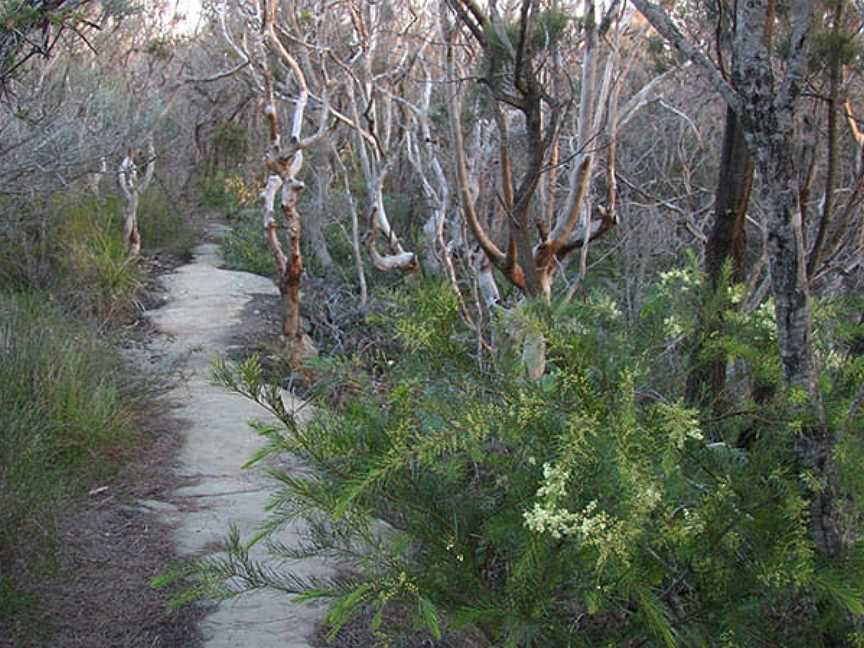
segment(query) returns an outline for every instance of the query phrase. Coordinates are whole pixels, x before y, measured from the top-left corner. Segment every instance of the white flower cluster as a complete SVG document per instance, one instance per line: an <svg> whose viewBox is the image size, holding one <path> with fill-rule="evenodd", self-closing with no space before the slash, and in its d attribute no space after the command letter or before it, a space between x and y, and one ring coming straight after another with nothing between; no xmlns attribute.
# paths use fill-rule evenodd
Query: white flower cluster
<svg viewBox="0 0 864 648"><path fill-rule="evenodd" d="M666 339L674 339L684 335L684 324L680 317L673 315L671 315L664 318L663 325L663 331Z"/></svg>
<svg viewBox="0 0 864 648"><path fill-rule="evenodd" d="M699 421L693 416L682 419L682 425L674 429L672 435L675 445L679 450L683 448L687 439L691 439L701 441L704 437L700 428Z"/></svg>
<svg viewBox="0 0 864 648"><path fill-rule="evenodd" d="M612 520L604 511L597 511L598 505L596 499L589 502L582 511L574 513L557 505L557 501L566 495L566 485L570 476L569 471L560 466L555 466L545 463L543 467L544 483L537 491L537 496L545 501L535 503L532 509L524 512L523 517L527 528L536 533L549 533L555 540L570 536L576 536L589 543L604 537L612 525Z"/></svg>
<svg viewBox="0 0 864 648"><path fill-rule="evenodd" d="M682 268L678 268L660 273L660 285L665 288L671 287L674 284L681 288L687 289L690 288L698 288L700 284L700 280L697 274L691 270Z"/></svg>
<svg viewBox="0 0 864 648"><path fill-rule="evenodd" d="M533 509L523 513L526 527L536 533L549 533L555 540L570 536L576 536L587 542L591 542L600 536L605 534L611 523L609 516L604 511L595 512L597 508L597 500L593 500L580 512L574 513L551 504L545 504L535 503Z"/></svg>
<svg viewBox="0 0 864 648"><path fill-rule="evenodd" d="M598 314L601 314L610 320L616 321L621 319L623 315L617 304L611 296L603 293L593 293L590 298L589 303Z"/></svg>
<svg viewBox="0 0 864 648"><path fill-rule="evenodd" d="M664 418L663 425L675 448L682 450L688 438L699 441L705 439L701 429L696 410L687 408L680 404L676 405L662 403L657 405L658 412Z"/></svg>
<svg viewBox="0 0 864 648"><path fill-rule="evenodd" d="M653 511L662 500L662 491L653 485L649 485L637 491L635 498L635 502L638 510L647 513Z"/></svg>
<svg viewBox="0 0 864 648"><path fill-rule="evenodd" d="M570 476L569 471L560 466L554 466L547 462L543 466L544 484L537 490L537 497L557 498L562 497L566 494L566 484Z"/></svg>

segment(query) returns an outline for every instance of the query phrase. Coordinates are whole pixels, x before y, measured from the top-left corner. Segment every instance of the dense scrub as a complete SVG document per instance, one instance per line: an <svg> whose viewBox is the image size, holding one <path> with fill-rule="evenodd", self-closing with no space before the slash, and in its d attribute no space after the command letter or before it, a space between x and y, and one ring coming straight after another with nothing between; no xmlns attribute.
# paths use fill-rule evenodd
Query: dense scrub
<svg viewBox="0 0 864 648"><path fill-rule="evenodd" d="M375 629L390 606L415 610L415 622L437 637L445 626L479 628L492 646L608 645L822 645L827 637L861 641L850 616L864 612L864 549L858 544L834 563L817 556L808 529L809 483L794 453L801 428L811 423L796 391L784 389L774 350L772 319L763 312L732 317L715 343L731 351L741 364L741 381L755 388L725 417L683 405L684 380L663 359L688 353L697 324L686 302L697 303L698 282L688 270L665 275L637 320L627 321L612 298L596 292L581 302L520 310L517 321L499 322L500 331L533 328L546 336L550 366L540 382L527 381L519 355L476 358L476 342L459 320L457 302L446 286L424 285L379 323L399 342L383 361L387 373L369 376L355 360L325 361L314 417L305 426L282 408L277 391L266 389L256 360L217 372L224 383L277 413L285 427L259 427L269 444L250 463L281 453L297 453L314 469L301 475L271 469L278 488L260 532L251 538L230 537L228 556L197 565L197 574L224 596L266 586L306 599L330 598L329 624L335 632L354 615L372 607ZM821 305L827 418L848 431L838 451L839 469L852 494L847 514L859 515L862 416L850 407L862 370L862 358L840 353L856 333L838 302ZM300 579L291 574L290 559L310 555L345 560L353 569L337 579ZM310 529L301 548L280 545L279 529L300 518ZM272 564L256 564L248 556L249 543L271 542ZM342 405L333 406L333 393L342 394Z"/></svg>
<svg viewBox="0 0 864 648"><path fill-rule="evenodd" d="M33 206L30 212L22 212L0 225L0 285L22 291L34 289L50 291L80 315L106 321L128 318L135 308L133 300L144 278L140 263L129 256L122 239L122 200L115 196L99 198L87 195L59 194L50 198L46 204ZM142 196L139 219L145 254L160 249L181 257L188 255L194 240L194 231L188 220L157 187Z"/></svg>

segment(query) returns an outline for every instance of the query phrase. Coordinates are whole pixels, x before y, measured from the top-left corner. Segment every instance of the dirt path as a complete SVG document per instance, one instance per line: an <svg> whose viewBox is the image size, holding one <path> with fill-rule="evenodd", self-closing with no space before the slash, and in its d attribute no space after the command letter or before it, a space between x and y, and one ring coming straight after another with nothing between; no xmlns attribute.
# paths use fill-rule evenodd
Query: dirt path
<svg viewBox="0 0 864 648"><path fill-rule="evenodd" d="M212 550L224 538L230 524L236 525L246 537L262 518L269 491L268 482L257 472L240 468L261 442L247 425L248 420L265 418L266 413L255 405L208 382L212 363L215 356L226 354L231 339L242 325L240 314L256 296L279 294L271 280L251 274L220 269L221 261L217 244L204 244L194 250L194 260L163 279L167 292L167 304L149 315L161 334L156 343L168 361L184 358L188 380L182 381L170 396L180 405L173 413L184 420L184 444L179 455L178 477L187 484L173 492L172 504L162 503L161 517L175 528L174 539L180 556L197 556ZM214 606L200 624L206 648L236 648L246 646L258 648L298 648L310 646L309 640L324 612L319 608L291 605L284 596L260 593ZM326 569L322 564L311 561L295 566L298 574L320 574ZM297 534L289 530L280 540L290 544Z"/></svg>

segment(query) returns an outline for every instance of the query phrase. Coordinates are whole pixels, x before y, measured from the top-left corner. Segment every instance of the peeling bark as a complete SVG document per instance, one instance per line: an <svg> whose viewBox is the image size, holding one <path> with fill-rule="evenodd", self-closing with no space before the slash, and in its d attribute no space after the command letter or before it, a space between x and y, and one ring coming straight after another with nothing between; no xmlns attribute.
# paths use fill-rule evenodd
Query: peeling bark
<svg viewBox="0 0 864 648"><path fill-rule="evenodd" d="M327 118L330 112L326 87L323 91L318 131L307 138L302 137L303 119L309 96L307 80L298 62L283 46L275 31L276 5L275 0L268 0L262 8L254 1L247 8L250 12L247 18L247 34L251 42L251 53L231 41L223 27L230 44L250 64L248 69L254 71L262 95L263 111L268 127L268 146L265 164L269 177L262 195L263 226L266 240L273 253L278 276L277 282L283 302L282 332L289 349L289 360L295 366L318 353L301 327L301 286L304 267L301 246L302 222L297 207L299 195L306 185L298 178L304 163L304 151L316 145L326 134ZM284 141L275 98L274 83L267 52L268 48L282 61L290 72L297 86L297 92L288 141ZM288 246L286 254L278 237L279 221L276 215L275 202L278 193L282 221L287 232ZM250 29L255 22L260 20L260 29Z"/></svg>

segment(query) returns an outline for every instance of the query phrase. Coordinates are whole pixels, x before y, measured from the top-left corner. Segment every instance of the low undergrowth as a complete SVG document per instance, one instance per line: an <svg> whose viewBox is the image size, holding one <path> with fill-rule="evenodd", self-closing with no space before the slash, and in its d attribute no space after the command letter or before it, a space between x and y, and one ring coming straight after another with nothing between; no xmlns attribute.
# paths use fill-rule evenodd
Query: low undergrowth
<svg viewBox="0 0 864 648"><path fill-rule="evenodd" d="M58 199L57 210L61 222L49 235L55 272L60 278L60 293L68 295L78 313L104 320L125 317L134 307L133 300L143 281L143 274L136 259L130 258L124 246L122 234L122 201L118 198L97 199L90 197L81 197L74 199Z"/></svg>
<svg viewBox="0 0 864 648"><path fill-rule="evenodd" d="M139 227L145 252L155 250L165 250L186 260L191 259L191 251L197 241L195 228L186 212L186 208L177 204L158 186L152 186L143 194L139 208Z"/></svg>
<svg viewBox="0 0 864 648"><path fill-rule="evenodd" d="M91 329L67 316L43 294L20 294L0 293L0 565L5 565L0 577L0 617L9 622L31 601L17 584L20 579L30 580L53 569L58 539L54 533L54 519L66 498L78 493L86 482L115 470L118 459L133 440L131 384L116 352Z"/></svg>
<svg viewBox="0 0 864 648"><path fill-rule="evenodd" d="M104 321L127 319L136 309L135 299L145 276L137 259L130 259L123 243L123 200L117 196L96 197L83 194L58 194L47 199L43 205L34 204L11 215L8 226L0 227L0 285L6 288L24 291L35 289L49 291L80 315ZM139 207L139 222L145 255L158 250L187 258L196 239L191 221L156 187L145 193Z"/></svg>
<svg viewBox="0 0 864 648"><path fill-rule="evenodd" d="M268 277L275 275L275 268L273 255L267 246L265 241L259 211L246 209L239 212L233 222L231 231L227 234L221 245L222 253L226 268L233 270L244 271Z"/></svg>
<svg viewBox="0 0 864 648"><path fill-rule="evenodd" d="M686 357L687 350L674 347L695 320L687 314L673 274L654 293L639 322L626 322L613 300L598 292L572 304L520 308L497 326L528 328L545 339L548 365L541 381L528 380L519 353L477 356L477 341L460 321L457 301L445 285L422 285L377 322L396 342L382 361L388 370L372 377L353 360L320 360L317 370L325 376L311 400L317 409L308 422L284 408L277 388L268 387L254 358L233 369L220 365L216 375L228 388L260 403L280 419L281 425L256 427L268 443L248 464L287 454L298 455L311 469L300 474L270 467L277 486L259 531L250 538L229 535L226 554L201 561L188 571L197 582L189 595L230 596L269 587L299 600L329 599L328 622L334 636L354 615L372 612L371 629L385 635L389 609L413 610L412 623L437 640L449 628L469 627L481 632L489 646L814 646L864 643L854 619L864 613L864 545L858 541L832 560L817 553L808 528L812 482L795 457L801 430L812 423L796 392L784 389L779 375L761 368L775 365L772 321L763 312L732 317L716 341L753 368L752 379L762 390L757 404L745 391L737 410L724 417L683 404L683 379L669 370L671 356ZM832 338L822 362L827 421L847 431L836 458L852 516L860 515L863 419L851 406L864 368L860 357L836 357L853 332L829 324L843 319L837 308L824 304L822 334ZM291 561L314 556L353 566L334 578L303 577L291 570ZM299 547L280 543L280 531L299 520L307 531ZM261 563L249 557L250 546L266 542L271 558Z"/></svg>

